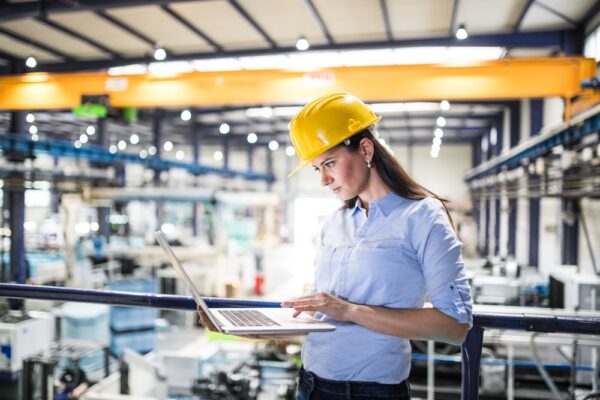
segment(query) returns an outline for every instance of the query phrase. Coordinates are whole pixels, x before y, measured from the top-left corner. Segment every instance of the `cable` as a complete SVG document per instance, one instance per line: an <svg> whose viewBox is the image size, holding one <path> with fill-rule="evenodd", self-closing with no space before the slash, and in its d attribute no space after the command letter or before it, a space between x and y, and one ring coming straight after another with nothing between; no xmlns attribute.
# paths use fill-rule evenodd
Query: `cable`
<svg viewBox="0 0 600 400"><path fill-rule="evenodd" d="M543 366L540 358L537 352L537 347L535 343L535 337L537 336L537 332L531 335L530 343L530 347L532 351L532 355L534 360L536 364L536 367L542 378L552 393L554 398L557 400L564 400L564 397L563 397L554 383L551 377Z"/></svg>

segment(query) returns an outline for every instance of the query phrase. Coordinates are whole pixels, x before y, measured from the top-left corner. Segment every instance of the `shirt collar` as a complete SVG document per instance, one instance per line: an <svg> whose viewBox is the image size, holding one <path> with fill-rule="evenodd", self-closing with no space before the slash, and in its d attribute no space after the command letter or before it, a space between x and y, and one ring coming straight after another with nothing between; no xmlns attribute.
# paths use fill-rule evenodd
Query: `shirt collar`
<svg viewBox="0 0 600 400"><path fill-rule="evenodd" d="M370 202L370 209L380 209L382 214L386 217L395 209L400 205L403 200L402 197L392 192L390 192L379 200L374 202ZM358 197L352 210L352 215L353 215L360 210L364 210L362 203Z"/></svg>

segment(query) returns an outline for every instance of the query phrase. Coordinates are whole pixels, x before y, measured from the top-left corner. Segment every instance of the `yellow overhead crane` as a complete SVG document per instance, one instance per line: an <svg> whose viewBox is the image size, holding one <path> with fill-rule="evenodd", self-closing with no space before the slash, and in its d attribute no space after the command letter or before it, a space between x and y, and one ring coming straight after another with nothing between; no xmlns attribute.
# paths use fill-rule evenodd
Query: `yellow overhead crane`
<svg viewBox="0 0 600 400"><path fill-rule="evenodd" d="M105 72L53 74L37 73L0 77L0 110L32 110L73 108L81 104L82 95L108 95L112 107L185 107L259 105L270 104L300 104L329 91L348 91L367 101L477 100L493 100L560 96L566 100L566 121L571 113L570 99L582 93L581 82L597 75L595 60L581 57L553 57L555 58L512 59L484 62L435 65L402 65L328 68L312 71L280 70L255 70L212 72L193 72L167 76L147 74L143 75L112 76Z"/></svg>

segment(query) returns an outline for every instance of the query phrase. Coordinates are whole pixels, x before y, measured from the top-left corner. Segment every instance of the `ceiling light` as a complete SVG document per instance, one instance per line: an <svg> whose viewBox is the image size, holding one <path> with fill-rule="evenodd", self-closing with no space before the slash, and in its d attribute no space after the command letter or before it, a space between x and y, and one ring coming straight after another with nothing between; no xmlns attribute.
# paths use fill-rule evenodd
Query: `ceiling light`
<svg viewBox="0 0 600 400"><path fill-rule="evenodd" d="M142 75L147 73L147 66L140 64L134 64L122 66L112 67L108 69L108 75L112 76L131 75Z"/></svg>
<svg viewBox="0 0 600 400"><path fill-rule="evenodd" d="M450 105L449 101L445 100L444 100L440 102L440 106L441 110L442 110L446 111L450 109Z"/></svg>
<svg viewBox="0 0 600 400"><path fill-rule="evenodd" d="M442 138L444 134L443 130L440 128L436 128L434 131L434 136L437 137Z"/></svg>
<svg viewBox="0 0 600 400"><path fill-rule="evenodd" d="M226 123L222 123L219 127L219 132L222 134L228 134L230 131L230 126Z"/></svg>
<svg viewBox="0 0 600 400"><path fill-rule="evenodd" d="M149 156L150 155L155 155L157 152L157 148L154 146L150 146L148 149Z"/></svg>
<svg viewBox="0 0 600 400"><path fill-rule="evenodd" d="M252 144L257 142L257 137L256 133L249 133L247 137L247 141Z"/></svg>
<svg viewBox="0 0 600 400"><path fill-rule="evenodd" d="M271 118L273 115L273 109L270 107L255 107L253 108L249 108L245 110L245 115L250 118Z"/></svg>
<svg viewBox="0 0 600 400"><path fill-rule="evenodd" d="M283 107L277 107L273 109L273 115L277 116L286 117L290 117L294 116L300 111L302 107L296 106L285 106Z"/></svg>
<svg viewBox="0 0 600 400"><path fill-rule="evenodd" d="M109 150L109 151L111 154L115 154L117 151L117 146L113 145L110 145Z"/></svg>
<svg viewBox="0 0 600 400"><path fill-rule="evenodd" d="M119 140L117 144L117 148L120 150L125 150L127 146L127 145L126 141L122 140Z"/></svg>
<svg viewBox="0 0 600 400"><path fill-rule="evenodd" d="M436 149L432 148L430 154L431 157L435 159L436 158L438 158L439 154L439 150L434 150Z"/></svg>
<svg viewBox="0 0 600 400"><path fill-rule="evenodd" d="M28 113L26 116L26 122L29 123L33 123L35 120L35 115L32 113Z"/></svg>
<svg viewBox="0 0 600 400"><path fill-rule="evenodd" d="M185 151L179 150L176 153L176 158L179 160L183 160L185 155L184 152Z"/></svg>
<svg viewBox="0 0 600 400"><path fill-rule="evenodd" d="M291 67L291 63L287 55L283 54L277 55L253 56L241 57L238 59L243 69L254 70L281 69L287 69Z"/></svg>
<svg viewBox="0 0 600 400"><path fill-rule="evenodd" d="M191 111L186 109L181 112L180 118L184 121L189 121L191 118Z"/></svg>
<svg viewBox="0 0 600 400"><path fill-rule="evenodd" d="M213 155L214 160L219 161L223 159L223 153L220 151L215 151Z"/></svg>
<svg viewBox="0 0 600 400"><path fill-rule="evenodd" d="M457 39L460 40L464 40L468 38L468 33L464 24L460 24L455 34Z"/></svg>
<svg viewBox="0 0 600 400"><path fill-rule="evenodd" d="M136 134L132 134L130 138L130 143L134 145L139 143L139 136Z"/></svg>
<svg viewBox="0 0 600 400"><path fill-rule="evenodd" d="M278 149L279 147L279 143L275 140L271 140L268 145L269 149L272 151L274 151Z"/></svg>
<svg viewBox="0 0 600 400"><path fill-rule="evenodd" d="M194 71L194 69L190 63L186 61L172 61L170 62L160 62L150 63L148 67L148 71L153 75L162 77L166 77L175 76L182 73L186 73Z"/></svg>
<svg viewBox="0 0 600 400"><path fill-rule="evenodd" d="M305 37L301 37L297 40L296 45L297 50L302 51L308 50L310 46L310 44L306 38Z"/></svg>
<svg viewBox="0 0 600 400"><path fill-rule="evenodd" d="M165 49L159 47L155 49L154 54L154 59L158 60L159 61L165 60L167 56Z"/></svg>
<svg viewBox="0 0 600 400"><path fill-rule="evenodd" d="M393 50L390 47L385 49L359 50L351 50L340 52L341 57L345 66L359 66L382 65L393 65L395 62L394 58L395 58Z"/></svg>
<svg viewBox="0 0 600 400"><path fill-rule="evenodd" d="M436 137L433 138L433 144L437 146L440 146L442 142L441 138L436 136Z"/></svg>
<svg viewBox="0 0 600 400"><path fill-rule="evenodd" d="M37 65L37 61L35 57L31 56L30 56L26 59L25 64L26 66L31 69L35 68Z"/></svg>
<svg viewBox="0 0 600 400"><path fill-rule="evenodd" d="M37 126L33 125L32 124L29 128L29 133L31 134L35 134L39 131L38 130Z"/></svg>
<svg viewBox="0 0 600 400"><path fill-rule="evenodd" d="M215 58L217 59L199 60L195 60L191 62L195 70L202 72L213 71L232 71L241 70L242 68L239 62L236 58Z"/></svg>
<svg viewBox="0 0 600 400"><path fill-rule="evenodd" d="M31 136L31 140L34 141L38 141L39 138L37 134L32 134Z"/></svg>
<svg viewBox="0 0 600 400"><path fill-rule="evenodd" d="M173 143L170 141L166 141L163 146L164 150L168 152L170 152L173 148Z"/></svg>
<svg viewBox="0 0 600 400"><path fill-rule="evenodd" d="M441 116L437 118L436 122L437 126L441 127L445 127L446 125L446 119L442 116Z"/></svg>
<svg viewBox="0 0 600 400"><path fill-rule="evenodd" d="M74 145L74 147L78 149L81 148L81 142L78 140L76 140L73 145Z"/></svg>
<svg viewBox="0 0 600 400"><path fill-rule="evenodd" d="M292 156L295 154L295 150L293 146L287 146L285 151L287 155L291 157Z"/></svg>
<svg viewBox="0 0 600 400"><path fill-rule="evenodd" d="M489 141L490 145L495 146L497 143L497 131L496 127L492 127L490 131L490 139Z"/></svg>
<svg viewBox="0 0 600 400"><path fill-rule="evenodd" d="M81 134L79 140L82 144L84 144L88 142L88 136L85 134Z"/></svg>
<svg viewBox="0 0 600 400"><path fill-rule="evenodd" d="M148 154L148 151L145 149L141 149L143 150L140 150L139 154L140 158L144 159L147 158Z"/></svg>
<svg viewBox="0 0 600 400"><path fill-rule="evenodd" d="M86 129L86 131L87 135L91 136L95 134L96 130L94 126L93 125L89 125Z"/></svg>

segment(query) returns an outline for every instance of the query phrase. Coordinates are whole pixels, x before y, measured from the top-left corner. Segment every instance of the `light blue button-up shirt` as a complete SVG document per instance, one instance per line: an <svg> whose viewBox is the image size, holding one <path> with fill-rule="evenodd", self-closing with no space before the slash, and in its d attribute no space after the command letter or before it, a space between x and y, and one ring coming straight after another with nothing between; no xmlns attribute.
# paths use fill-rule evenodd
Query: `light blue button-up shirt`
<svg viewBox="0 0 600 400"><path fill-rule="evenodd" d="M391 193L378 201L370 203L368 217L358 200L354 208L338 210L327 220L321 233L321 248L315 281L315 292L324 291L353 303L392 308L422 308L427 297L436 309L465 324L472 325L472 303L461 255L462 245L451 226L441 202L436 199L410 200ZM337 321L317 312L316 317L336 325L336 331L308 334L303 346L302 357L304 368L323 378L337 380L372 381L383 383L398 383L409 377L411 353L409 340L376 332L357 324Z"/></svg>

